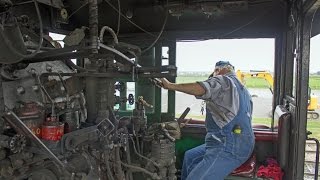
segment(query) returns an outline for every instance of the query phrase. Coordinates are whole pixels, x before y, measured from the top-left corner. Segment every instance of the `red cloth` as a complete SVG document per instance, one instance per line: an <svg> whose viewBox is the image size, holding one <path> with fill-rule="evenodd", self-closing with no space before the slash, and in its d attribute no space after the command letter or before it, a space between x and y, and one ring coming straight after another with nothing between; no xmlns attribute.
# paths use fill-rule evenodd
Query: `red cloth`
<svg viewBox="0 0 320 180"><path fill-rule="evenodd" d="M275 180L282 180L283 174L284 174L282 170L276 160L272 159L273 158L268 158L266 162L267 162L267 166L263 166L263 165L259 167L257 173L257 177L271 178Z"/></svg>

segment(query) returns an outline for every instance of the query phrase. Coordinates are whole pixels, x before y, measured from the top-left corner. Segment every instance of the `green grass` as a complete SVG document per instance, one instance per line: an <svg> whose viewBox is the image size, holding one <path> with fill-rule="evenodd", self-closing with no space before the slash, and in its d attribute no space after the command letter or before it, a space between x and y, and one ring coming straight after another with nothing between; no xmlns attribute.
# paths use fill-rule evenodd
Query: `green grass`
<svg viewBox="0 0 320 180"><path fill-rule="evenodd" d="M253 125L265 125L270 127L271 125L271 118L257 118L253 117L252 122Z"/></svg>
<svg viewBox="0 0 320 180"><path fill-rule="evenodd" d="M313 133L312 134L308 137L313 137L319 139L320 139L320 120L308 120L307 126L307 130ZM260 125L266 125L270 127L271 123L271 118L256 118L254 117L252 121L252 124L255 125L259 124ZM189 115L185 118L190 118L198 120L204 120L205 118L205 116L197 115ZM177 114L176 117L179 117L180 115L181 114Z"/></svg>
<svg viewBox="0 0 320 180"><path fill-rule="evenodd" d="M307 130L313 133L312 134L311 136L310 134L310 137L314 137L315 138L320 139L320 120L308 120L307 126Z"/></svg>
<svg viewBox="0 0 320 180"><path fill-rule="evenodd" d="M248 88L269 88L269 85L266 80L259 78L250 78L246 80L245 85Z"/></svg>
<svg viewBox="0 0 320 180"><path fill-rule="evenodd" d="M203 81L207 79L208 79L208 77L202 76L179 76L176 78L176 82L179 83L190 83L198 81Z"/></svg>
<svg viewBox="0 0 320 180"><path fill-rule="evenodd" d="M254 77L246 79L246 87L251 88L269 88L267 81L261 78L255 78ZM205 76L196 76L188 75L186 76L178 76L176 80L177 83L189 83L199 81L203 81L207 79L207 77ZM320 88L320 76L318 75L311 75L309 79L309 86L314 90L319 90Z"/></svg>
<svg viewBox="0 0 320 180"><path fill-rule="evenodd" d="M314 76L310 76L309 81L309 86L312 88L310 89L315 89L319 90L320 88L320 76L318 75L312 75Z"/></svg>

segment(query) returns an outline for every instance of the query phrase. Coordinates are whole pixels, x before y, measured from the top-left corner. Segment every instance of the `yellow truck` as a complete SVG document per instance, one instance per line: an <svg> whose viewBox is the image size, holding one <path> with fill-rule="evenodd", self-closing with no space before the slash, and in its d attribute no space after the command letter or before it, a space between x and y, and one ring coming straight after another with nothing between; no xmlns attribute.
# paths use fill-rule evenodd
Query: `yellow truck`
<svg viewBox="0 0 320 180"><path fill-rule="evenodd" d="M273 95L273 86L274 82L273 77L271 73L267 71L255 71L257 70L246 72L239 70L237 70L236 74L239 80L245 85L246 79L249 78L261 78L265 80L268 84L270 90ZM308 113L307 115L308 119L318 119L319 117L319 113L318 113L314 110L318 109L318 97L314 95L311 95L311 89L309 88L310 89L309 93L308 108Z"/></svg>

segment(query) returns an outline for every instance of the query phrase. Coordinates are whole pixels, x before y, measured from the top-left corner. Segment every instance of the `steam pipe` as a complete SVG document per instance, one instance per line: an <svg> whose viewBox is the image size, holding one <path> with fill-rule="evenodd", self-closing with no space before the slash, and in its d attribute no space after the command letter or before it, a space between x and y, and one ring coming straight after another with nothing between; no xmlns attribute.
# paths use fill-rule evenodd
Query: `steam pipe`
<svg viewBox="0 0 320 180"><path fill-rule="evenodd" d="M98 38L99 34L98 25L98 0L88 0L89 17L89 21L90 37L91 44L90 44L92 48L92 53L97 54L98 52Z"/></svg>

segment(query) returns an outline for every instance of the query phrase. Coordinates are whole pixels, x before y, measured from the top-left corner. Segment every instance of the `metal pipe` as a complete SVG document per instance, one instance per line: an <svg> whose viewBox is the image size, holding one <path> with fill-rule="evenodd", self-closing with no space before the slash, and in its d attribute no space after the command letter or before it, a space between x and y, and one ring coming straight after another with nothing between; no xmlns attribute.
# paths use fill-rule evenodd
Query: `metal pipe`
<svg viewBox="0 0 320 180"><path fill-rule="evenodd" d="M133 65L135 65L135 62L133 61L128 57L119 51L106 45L102 43L99 43L99 46L118 55L128 61ZM139 65L136 66L140 67Z"/></svg>
<svg viewBox="0 0 320 180"><path fill-rule="evenodd" d="M118 146L116 147L115 148L115 172L118 180L119 179L123 179L124 177L124 176L121 165L120 152L120 147Z"/></svg>
<svg viewBox="0 0 320 180"><path fill-rule="evenodd" d="M155 173L153 173L143 168L137 166L131 165L121 162L121 165L128 168L133 170L137 172L141 172L146 174L150 176L154 179L156 179L160 180L161 178Z"/></svg>
<svg viewBox="0 0 320 180"><path fill-rule="evenodd" d="M97 54L98 52L98 36L99 32L98 27L98 0L88 0L89 17L89 21L90 37L91 44L90 44L92 48L92 53Z"/></svg>
<svg viewBox="0 0 320 180"><path fill-rule="evenodd" d="M106 171L108 179L113 180L114 180L110 166L109 157L109 152L106 152L105 150L105 155L106 161L105 159Z"/></svg>
<svg viewBox="0 0 320 180"><path fill-rule="evenodd" d="M34 52L30 54L21 54L18 50L13 47L12 43L5 34L4 31L4 26L1 26L0 32L0 36L3 38L4 42L11 51L18 56L24 58L30 58L35 56L40 50L42 46L43 42L43 25L40 11L39 6L37 0L32 0L34 3L38 19L39 23L39 39L38 46Z"/></svg>
<svg viewBox="0 0 320 180"><path fill-rule="evenodd" d="M136 155L137 155L141 158L146 160L152 163L154 166L159 167L160 167L160 165L152 160L138 153L136 148L135 143L132 137L128 134L128 135L131 140L133 144L133 148Z"/></svg>
<svg viewBox="0 0 320 180"><path fill-rule="evenodd" d="M319 163L319 150L320 152L319 148L320 144L319 146L319 140L315 138L308 138L308 140L312 140L316 142L316 158L315 167L315 171L314 180L318 180Z"/></svg>
<svg viewBox="0 0 320 180"><path fill-rule="evenodd" d="M126 143L126 153L127 161L130 165L131 163L131 159L130 150L129 143ZM127 176L129 177L125 177L129 180L133 180L133 178L131 170L128 170L127 172ZM128 139L127 140L128 142Z"/></svg>
<svg viewBox="0 0 320 180"><path fill-rule="evenodd" d="M94 124L97 117L98 111L96 100L97 99L97 95L96 95L98 87L97 84L98 79L94 77L87 77L85 80L86 85L85 88L85 93L87 104L87 122L91 124Z"/></svg>
<svg viewBox="0 0 320 180"><path fill-rule="evenodd" d="M70 107L70 100L69 95L66 84L65 83L65 82L62 77L60 73L54 72L51 72L47 73L42 73L39 77L38 75L38 80L42 90L44 91L46 95L49 99L51 102L53 107L52 108L53 116L55 115L54 112L54 102L53 100L48 93L43 85L41 81L41 77L45 75L52 76L58 76L58 78L59 78L66 93L67 109L71 108Z"/></svg>
<svg viewBox="0 0 320 180"><path fill-rule="evenodd" d="M135 136L136 142L137 151L140 155L141 151L140 148L139 139L137 135ZM133 141L133 143L134 143L134 142Z"/></svg>
<svg viewBox="0 0 320 180"><path fill-rule="evenodd" d="M100 31L100 41L103 42L104 42L103 39L105 31L107 30L112 36L115 44L118 44L119 42L116 34L113 29L108 26L103 26L101 30Z"/></svg>
<svg viewBox="0 0 320 180"><path fill-rule="evenodd" d="M37 78L39 85L41 89L44 93L51 103L51 116L55 116L56 115L55 112L55 103L52 99L49 94L46 90L44 86L43 87L42 83L40 79L40 76L37 77Z"/></svg>
<svg viewBox="0 0 320 180"><path fill-rule="evenodd" d="M69 59L67 61L66 59L66 64L71 67L81 72L88 72L88 70L75 64Z"/></svg>

